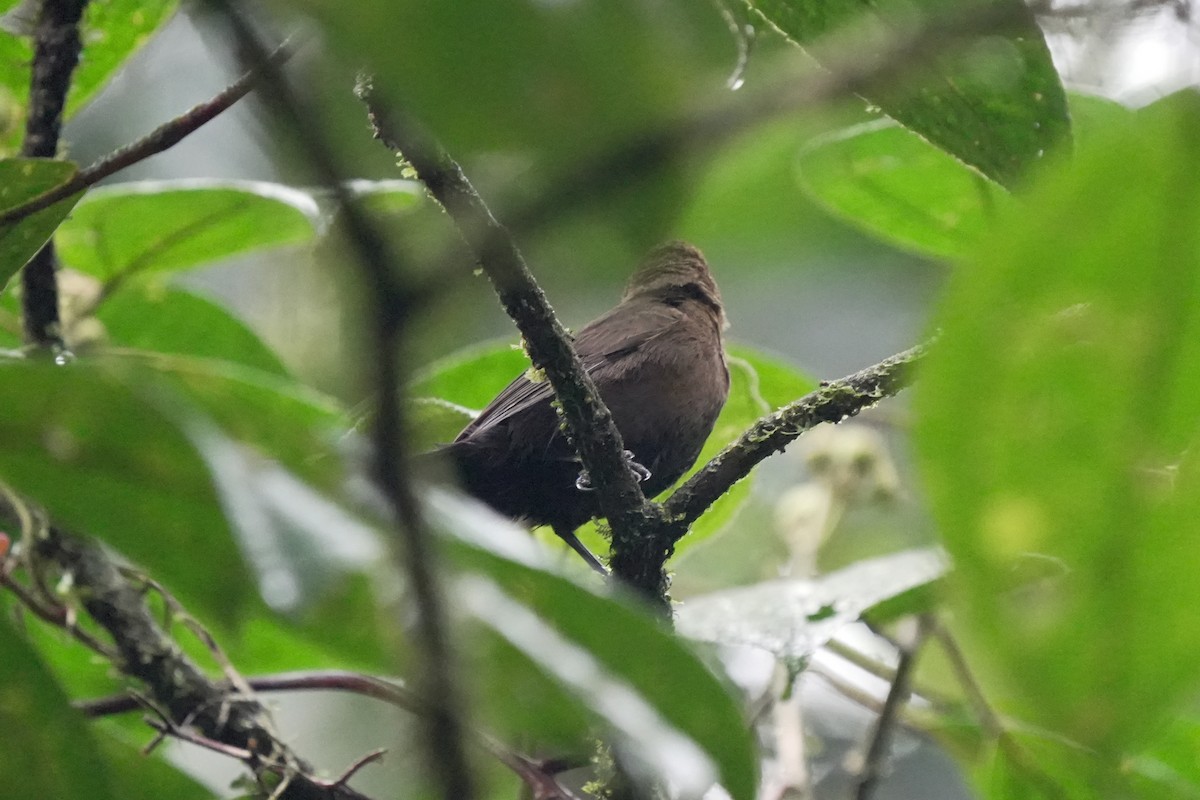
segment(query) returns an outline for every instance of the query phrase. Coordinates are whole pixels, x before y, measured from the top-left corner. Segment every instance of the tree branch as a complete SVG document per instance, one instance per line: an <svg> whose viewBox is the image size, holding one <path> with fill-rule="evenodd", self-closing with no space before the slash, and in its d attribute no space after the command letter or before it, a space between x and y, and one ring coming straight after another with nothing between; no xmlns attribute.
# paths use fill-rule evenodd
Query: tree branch
<svg viewBox="0 0 1200 800"><path fill-rule="evenodd" d="M927 354L929 344L922 344L839 380L823 382L819 388L757 422L695 474L665 501L664 508L674 530L672 543L682 537L692 523L737 482L746 477L757 464L773 454L779 452L806 431L823 422L838 423L898 393L912 383L914 366Z"/></svg>
<svg viewBox="0 0 1200 800"><path fill-rule="evenodd" d="M246 682L256 692L311 690L342 691L376 699L413 713L428 714L428 705L397 681L346 671L306 671L247 678ZM538 798L570 800L575 796L559 784L555 774L585 764L587 760L554 759L544 760L534 759L513 750L487 734L472 730L474 740L479 746L508 767L530 787ZM137 697L128 693L120 693L107 697L73 703L86 717L95 718L136 711L143 708ZM233 684L225 683L226 692L234 689Z"/></svg>
<svg viewBox="0 0 1200 800"><path fill-rule="evenodd" d="M85 610L113 640L117 655L113 665L148 688L152 699L174 726L195 728L204 737L249 752L255 757L246 761L260 781L277 781L280 774L290 781L280 796L281 800L367 800L364 795L346 786L324 786L308 763L301 759L273 732L266 709L251 697L231 698L225 685L211 681L158 624L146 605L143 592L129 582L100 546L51 527L33 542L35 557L53 563L70 577Z"/></svg>
<svg viewBox="0 0 1200 800"><path fill-rule="evenodd" d="M110 153L79 172L70 180L0 214L0 225L14 223L98 183L111 175L169 149L231 107L250 92L259 79L257 72L249 71L216 95L161 125L143 137ZM291 56L291 49L286 42L271 54L269 61L274 64L282 64Z"/></svg>
<svg viewBox="0 0 1200 800"><path fill-rule="evenodd" d="M645 498L624 454L624 445L610 413L582 365L567 333L529 270L509 232L498 222L457 163L411 119L394 109L383 106L368 80L360 85L359 94L367 105L377 138L408 161L436 200L444 207L496 291L504 309L520 330L533 367L544 371L561 406L568 436L594 483L601 511L612 528L614 542L639 537L647 526L660 518L659 509Z"/></svg>
<svg viewBox="0 0 1200 800"><path fill-rule="evenodd" d="M88 0L42 0L38 8L38 17L34 35L34 57L32 66L29 109L21 153L25 157L52 158L57 155L64 106L82 46L78 27ZM57 260L52 242L47 242L22 270L22 300L25 335L31 343L44 348L63 348L58 306L58 291L56 278Z"/></svg>

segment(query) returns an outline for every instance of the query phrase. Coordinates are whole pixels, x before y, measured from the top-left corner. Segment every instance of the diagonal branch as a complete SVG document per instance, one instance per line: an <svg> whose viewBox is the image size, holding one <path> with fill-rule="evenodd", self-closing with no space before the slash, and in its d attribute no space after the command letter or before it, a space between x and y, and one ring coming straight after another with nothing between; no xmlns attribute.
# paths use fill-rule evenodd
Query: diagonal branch
<svg viewBox="0 0 1200 800"><path fill-rule="evenodd" d="M343 691L375 699L416 714L428 714L428 705L398 681L340 670L294 672L247 678L247 684L256 692L294 691L303 690ZM474 730L472 736L476 744L517 774L539 798L571 800L575 796L558 782L556 775L560 772L587 764L587 759L534 759L516 751L482 731ZM144 707L136 695L125 692L106 697L73 703L86 717L96 718L136 711ZM223 685L228 692L235 689L229 682Z"/></svg>
<svg viewBox="0 0 1200 800"><path fill-rule="evenodd" d="M70 576L85 610L112 639L117 655L114 666L146 687L155 704L175 726L194 728L206 738L252 753L255 776L267 786L277 782L282 773L289 784L280 794L281 800L367 800L364 795L343 785L327 786L315 777L315 770L274 733L266 709L251 697L232 698L224 684L211 681L160 626L147 606L143 592L124 577L120 569L99 545L50 527L33 543L37 558L53 564Z"/></svg>
<svg viewBox="0 0 1200 800"><path fill-rule="evenodd" d="M612 526L614 541L638 536L647 523L659 518L658 508L647 501L623 453L625 447L608 409L575 352L571 340L530 271L509 232L498 222L456 162L412 120L396 109L385 107L368 81L362 81L358 92L368 107L377 138L408 161L436 200L445 208L493 286L504 308L519 328L533 367L544 371L561 406L570 440L595 484L601 511Z"/></svg>
<svg viewBox="0 0 1200 800"><path fill-rule="evenodd" d="M674 532L673 542L682 537L692 523L737 482L746 477L757 464L783 449L806 431L823 422L838 423L900 392L913 381L913 367L927 354L929 344L922 344L888 358L872 366L838 380L825 382L816 390L757 422L676 490L663 505Z"/></svg>
<svg viewBox="0 0 1200 800"><path fill-rule="evenodd" d="M14 223L98 183L116 173L148 158L166 151L231 107L250 92L261 76L255 71L249 71L216 95L161 125L143 137L110 153L79 172L68 181L7 210L0 212L0 225ZM281 64L291 56L291 48L285 42L268 57L272 64Z"/></svg>

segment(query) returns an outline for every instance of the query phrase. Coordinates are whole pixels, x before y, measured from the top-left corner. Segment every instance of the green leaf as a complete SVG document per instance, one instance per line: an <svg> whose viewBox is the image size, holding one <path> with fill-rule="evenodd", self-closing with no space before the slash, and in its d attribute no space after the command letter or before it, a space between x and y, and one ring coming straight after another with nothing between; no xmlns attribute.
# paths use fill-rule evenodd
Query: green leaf
<svg viewBox="0 0 1200 800"><path fill-rule="evenodd" d="M856 49L870 51L880 47L880 35L898 39L912 35L913 24L935 25L943 15L948 19L966 19L972 8L979 14L1004 12L1009 25L998 26L963 51L938 55L908 82L896 87L894 73L861 90L862 95L910 130L997 182L1010 188L1042 155L1066 141L1071 131L1065 94L1042 35L1031 13L1021 0L981 0L956 4L938 0L876 3L869 0L749 0L755 9L793 41L833 69L845 68L848 53Z"/></svg>
<svg viewBox="0 0 1200 800"><path fill-rule="evenodd" d="M429 518L449 536L444 541L456 565L467 573L456 582L456 594L476 618L497 632L570 695L621 736L633 754L671 780L683 792L707 789L705 772L715 765L718 779L736 800L754 798L759 772L749 723L728 688L677 638L645 609L591 592L539 566L544 562L521 531L477 503L459 500L444 492L429 493Z"/></svg>
<svg viewBox="0 0 1200 800"><path fill-rule="evenodd" d="M1200 97L1189 91L1164 99L1082 147L1075 161L1046 176L958 271L937 320L944 332L917 384L918 439L927 490L956 567L951 579L962 602L954 612L969 623L980 659L1017 714L1099 751L1106 765L1140 744L1182 698L1195 696L1200 629L1194 610L1200 603L1200 553L1191 534L1200 515L1200 484L1194 454L1200 416L1200 189L1191 178L1200 167ZM1013 588L1014 578L1036 566L1039 574ZM1113 777L1097 771L1097 786Z"/></svg>
<svg viewBox="0 0 1200 800"><path fill-rule="evenodd" d="M295 613L284 616L264 612L250 616L236 634L222 640L228 654L243 672L266 674L305 669L352 669L375 674L394 673L398 634L393 608L380 600L371 579L364 574L352 574Z"/></svg>
<svg viewBox="0 0 1200 800"><path fill-rule="evenodd" d="M855 621L874 606L938 579L946 569L945 558L938 549L908 550L858 563L813 580L777 580L691 598L679 610L676 627L681 634L698 640L721 644L746 645L763 649L782 659L799 660L808 658L846 625Z"/></svg>
<svg viewBox="0 0 1200 800"><path fill-rule="evenodd" d="M479 410L486 406L501 389L530 367L529 359L519 347L498 340L462 350L427 366L409 383L408 392L411 397L442 399L467 408Z"/></svg>
<svg viewBox="0 0 1200 800"><path fill-rule="evenodd" d="M45 243L79 199L79 195L75 195L16 222L0 225L0 292L4 289L8 282ZM0 159L0 212L12 209L72 179L76 173L76 166L68 162L39 159Z"/></svg>
<svg viewBox="0 0 1200 800"><path fill-rule="evenodd" d="M342 487L345 463L337 443L351 427L348 416L334 399L295 381L244 367L233 362L183 356L130 352L112 360L153 371L157 375L166 378L227 434L255 448L261 456L275 460L308 482L329 491Z"/></svg>
<svg viewBox="0 0 1200 800"><path fill-rule="evenodd" d="M727 347L731 380L730 395L696 463L682 479L681 483L706 464L726 446L737 439L760 418L815 389L817 383L781 359L744 346L732 345ZM722 529L728 524L748 495L752 482L743 479L715 502L693 526L687 536L679 542L675 552L683 552Z"/></svg>
<svg viewBox="0 0 1200 800"><path fill-rule="evenodd" d="M962 162L890 120L878 120L817 139L802 151L799 162L801 179L806 189L831 211L883 239L912 250L943 258L955 258L974 245L988 226L997 206L1010 200L1005 190Z"/></svg>
<svg viewBox="0 0 1200 800"><path fill-rule="evenodd" d="M735 63L735 46L715 7L681 0L648 4L634 0L549 6L534 0L468 0L452 3L374 5L346 15L327 3L306 0L297 6L320 21L331 51L348 63L365 64L375 77L376 90L389 95L429 126L453 154L536 148L553 160L577 161L585 151L596 152L619 141L627 141L679 114L699 91L722 92L725 76ZM397 47L397 32L402 32L404 47Z"/></svg>
<svg viewBox="0 0 1200 800"><path fill-rule="evenodd" d="M448 401L435 398L420 397L411 399L409 406L410 427L413 432L415 452L423 452L431 450L439 445L451 442L464 427L474 418L475 414L472 410Z"/></svg>
<svg viewBox="0 0 1200 800"><path fill-rule="evenodd" d="M277 184L202 180L131 182L89 191L59 232L55 242L65 265L98 278L109 285L139 274L187 269L257 249L312 242L318 207L307 194Z"/></svg>
<svg viewBox="0 0 1200 800"><path fill-rule="evenodd" d="M96 737L104 754L118 797L159 797L174 800L215 800L216 794L194 779L164 757L161 748L153 754L142 753L142 745L128 739L123 730L110 726L98 726L108 729ZM145 726L145 738L147 742L154 732ZM91 797L89 793L79 797Z"/></svg>
<svg viewBox="0 0 1200 800"><path fill-rule="evenodd" d="M112 345L151 352L174 354L221 360L282 377L288 374L277 355L245 324L220 305L189 291L170 286L151 286L135 285L125 287L104 301L96 314Z"/></svg>
<svg viewBox="0 0 1200 800"><path fill-rule="evenodd" d="M247 558L258 574L261 597L274 609L291 613L308 604L351 569L360 569L380 561L384 550L373 530L340 505L321 494L276 463L230 439L215 427L194 425L191 438L209 466L224 510Z"/></svg>
<svg viewBox="0 0 1200 800"><path fill-rule="evenodd" d="M9 796L36 798L115 798L104 761L82 715L70 707L69 700L27 642L13 630L5 613L0 618L0 648L4 661L3 679L0 683L0 728L7 732L6 744L0 751L0 782Z"/></svg>
<svg viewBox="0 0 1200 800"><path fill-rule="evenodd" d="M0 442L0 479L46 508L54 520L71 530L97 536L149 570L199 615L229 620L249 596L252 584L238 556L208 471L172 413L148 384L109 363L74 363L64 368L50 364L0 360ZM196 569L201 564L221 564L221 569Z"/></svg>
<svg viewBox="0 0 1200 800"><path fill-rule="evenodd" d="M73 75L66 107L68 117L88 102L131 55L135 52L168 20L178 4L176 0L98 0L87 5L81 32L83 47L80 63ZM30 83L30 65L34 57L31 38L0 32L0 115L7 124L0 124L0 150L15 151L20 143ZM22 22L14 26L22 33L31 33L34 21L22 13Z"/></svg>

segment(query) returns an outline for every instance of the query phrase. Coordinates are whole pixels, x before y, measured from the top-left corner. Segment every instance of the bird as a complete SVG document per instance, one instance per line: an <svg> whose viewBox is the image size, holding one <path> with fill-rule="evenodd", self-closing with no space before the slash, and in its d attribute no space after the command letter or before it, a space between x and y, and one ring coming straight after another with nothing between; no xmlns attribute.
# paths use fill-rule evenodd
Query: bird
<svg viewBox="0 0 1200 800"><path fill-rule="evenodd" d="M702 252L688 243L676 241L657 246L643 260L629 279L619 304L579 330L573 342L579 358L611 413L626 448L626 455L648 498L670 487L694 464L728 396L730 380L723 340L727 323L720 293ZM534 526L548 525L597 572L608 574L605 566L574 534L578 527L601 513L594 490L561 424L550 383L525 372L510 383L448 444L436 451L450 461L464 490L506 517Z"/></svg>

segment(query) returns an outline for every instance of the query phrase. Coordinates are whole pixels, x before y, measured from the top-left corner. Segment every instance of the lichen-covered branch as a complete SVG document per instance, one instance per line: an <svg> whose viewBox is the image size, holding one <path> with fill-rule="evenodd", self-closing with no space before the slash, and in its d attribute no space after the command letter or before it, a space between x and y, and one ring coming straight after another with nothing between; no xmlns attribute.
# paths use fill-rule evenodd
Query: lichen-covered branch
<svg viewBox="0 0 1200 800"><path fill-rule="evenodd" d="M614 541L636 538L659 516L657 507L647 502L623 453L624 445L610 413L574 351L569 334L562 326L507 230L498 222L455 161L411 120L381 102L368 80L361 83L358 93L367 104L377 138L408 161L435 199L445 208L493 286L504 308L521 332L532 365L546 373L561 407L568 434L596 488L600 508L612 527Z"/></svg>
<svg viewBox="0 0 1200 800"><path fill-rule="evenodd" d="M672 529L672 544L685 534L689 526L714 502L737 482L749 475L754 467L769 456L780 451L806 431L823 422L838 423L898 393L912 382L914 366L926 355L929 345L923 344L890 357L870 367L838 380L823 382L819 388L770 415L761 419L696 473L663 504Z"/></svg>
<svg viewBox="0 0 1200 800"><path fill-rule="evenodd" d="M316 778L315 770L273 732L266 710L254 698L232 697L226 685L210 680L158 623L147 605L142 588L131 583L100 545L51 527L36 535L33 557L52 564L68 576L84 609L111 638L117 657L113 666L145 688L150 700L176 727L194 729L208 739L248 752L253 757L246 759L263 787L278 787L284 779L288 783L279 795L281 800L368 800L364 795L344 785L331 785Z"/></svg>

